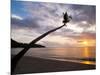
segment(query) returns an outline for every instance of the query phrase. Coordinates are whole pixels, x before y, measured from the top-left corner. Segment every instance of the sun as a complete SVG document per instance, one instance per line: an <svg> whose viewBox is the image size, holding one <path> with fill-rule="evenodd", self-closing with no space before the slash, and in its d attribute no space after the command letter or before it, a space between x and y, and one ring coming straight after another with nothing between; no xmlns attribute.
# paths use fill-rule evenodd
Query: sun
<svg viewBox="0 0 100 75"><path fill-rule="evenodd" d="M78 43L80 46L95 46L95 42L96 44L95 40L91 39L86 39L84 40L79 40Z"/></svg>
<svg viewBox="0 0 100 75"><path fill-rule="evenodd" d="M88 45L88 41L83 41L82 44L86 46Z"/></svg>
<svg viewBox="0 0 100 75"><path fill-rule="evenodd" d="M83 41L78 41L81 46L88 46L89 44L90 43L86 40L81 40Z"/></svg>

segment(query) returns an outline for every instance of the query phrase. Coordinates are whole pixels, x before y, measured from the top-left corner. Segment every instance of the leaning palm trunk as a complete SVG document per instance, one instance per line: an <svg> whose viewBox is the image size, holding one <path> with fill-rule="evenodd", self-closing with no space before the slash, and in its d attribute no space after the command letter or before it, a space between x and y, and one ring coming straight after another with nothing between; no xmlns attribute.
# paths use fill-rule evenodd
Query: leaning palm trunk
<svg viewBox="0 0 100 75"><path fill-rule="evenodd" d="M23 57L21 56L25 56L23 55L28 51L31 46L31 45L36 43L43 38L49 34L65 26L66 24L65 22L64 25L61 26L51 30L45 33L38 37L27 45L24 49L13 58L12 57L11 64L11 73L13 73L19 60Z"/></svg>

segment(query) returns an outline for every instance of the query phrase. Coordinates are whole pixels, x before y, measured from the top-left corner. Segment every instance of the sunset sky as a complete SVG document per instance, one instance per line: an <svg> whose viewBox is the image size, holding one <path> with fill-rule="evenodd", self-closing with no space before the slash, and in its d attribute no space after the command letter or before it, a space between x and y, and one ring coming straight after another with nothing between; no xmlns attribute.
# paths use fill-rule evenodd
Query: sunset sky
<svg viewBox="0 0 100 75"><path fill-rule="evenodd" d="M96 7L91 5L79 5L71 4L53 3L40 2L24 1L18 1L12 0L11 7L11 38L12 38L17 41L20 42L24 43L28 43L35 39L35 38L52 29L62 25L63 16L63 12L68 12L68 14L72 16L72 20L64 27L52 33L44 38L38 42L36 43L43 45L47 47L71 47L78 46L76 47L91 46L95 46L96 38Z"/></svg>

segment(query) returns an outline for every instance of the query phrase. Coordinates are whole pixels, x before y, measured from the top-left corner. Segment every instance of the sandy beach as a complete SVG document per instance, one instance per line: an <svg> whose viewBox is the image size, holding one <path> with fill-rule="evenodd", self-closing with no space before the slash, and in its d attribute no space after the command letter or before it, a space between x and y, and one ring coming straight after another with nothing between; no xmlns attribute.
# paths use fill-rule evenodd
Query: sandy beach
<svg viewBox="0 0 100 75"><path fill-rule="evenodd" d="M19 62L15 70L14 74L21 74L36 73L40 73L51 72L55 72L68 71L83 70L91 70L96 68L95 65L90 65L78 63L64 61L60 61L54 60L44 59L33 57L24 56Z"/></svg>

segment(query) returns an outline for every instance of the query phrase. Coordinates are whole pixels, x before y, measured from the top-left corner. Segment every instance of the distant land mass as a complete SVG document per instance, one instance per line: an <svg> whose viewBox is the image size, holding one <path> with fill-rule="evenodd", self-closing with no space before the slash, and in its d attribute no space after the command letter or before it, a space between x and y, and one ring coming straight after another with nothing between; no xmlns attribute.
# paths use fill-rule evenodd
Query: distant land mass
<svg viewBox="0 0 100 75"><path fill-rule="evenodd" d="M11 40L11 48L23 48L27 46L29 44L25 43L21 43L16 41L12 39ZM44 47L42 48L46 47L38 44L33 44L29 47L32 48L39 48Z"/></svg>

